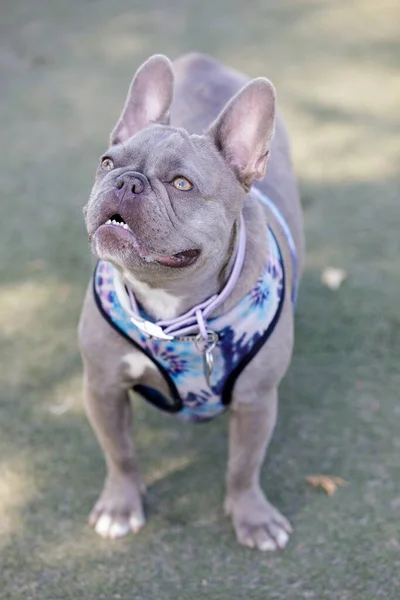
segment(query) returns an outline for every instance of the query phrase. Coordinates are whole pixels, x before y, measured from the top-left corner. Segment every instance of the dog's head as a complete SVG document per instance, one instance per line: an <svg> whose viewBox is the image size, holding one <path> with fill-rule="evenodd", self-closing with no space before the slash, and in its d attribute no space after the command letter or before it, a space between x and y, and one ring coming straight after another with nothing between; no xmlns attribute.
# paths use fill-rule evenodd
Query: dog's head
<svg viewBox="0 0 400 600"><path fill-rule="evenodd" d="M182 277L221 265L221 254L228 248L234 224L241 212L244 196L252 181L264 177L269 144L274 130L275 96L273 85L266 79L260 78L250 82L235 95L204 135L192 135L186 131L169 125L169 111L172 100L174 79L172 65L166 57L157 54L143 64L133 79L121 117L111 134L110 146L100 160L93 189L88 203L84 210L87 228L93 251L97 257L112 262L119 270L143 281L163 281Z"/></svg>

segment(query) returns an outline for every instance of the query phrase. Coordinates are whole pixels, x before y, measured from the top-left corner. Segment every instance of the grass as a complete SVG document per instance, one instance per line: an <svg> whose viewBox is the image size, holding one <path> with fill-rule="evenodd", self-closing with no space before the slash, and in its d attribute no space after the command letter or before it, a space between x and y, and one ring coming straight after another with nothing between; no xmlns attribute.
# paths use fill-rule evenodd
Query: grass
<svg viewBox="0 0 400 600"><path fill-rule="evenodd" d="M391 1L328 2L297 0L238 2L174 2L119 0L70 0L4 0L0 9L0 128L3 140L0 173L2 216L0 223L1 382L0 411L0 599L154 599L343 600L399 599L400 589L400 315L399 157L400 149L399 8ZM83 294L92 266L81 215L91 184L95 165L120 110L131 76L142 59L157 51L173 56L191 49L203 50L252 75L266 74L276 83L280 101L289 125L305 210L308 258L297 315L297 345L291 369L282 386L279 422L263 473L264 484L272 501L290 518L296 530L286 551L270 556L238 547L221 508L226 447L226 418L202 427L183 425L136 401L135 429L149 492L147 501L148 525L138 536L105 543L86 526L85 519L101 487L105 469L99 449L83 413L81 401L81 370L75 331ZM307 474L331 473L349 481L331 499L305 482ZM338 293L321 286L320 272L326 265L344 267L350 276Z"/></svg>

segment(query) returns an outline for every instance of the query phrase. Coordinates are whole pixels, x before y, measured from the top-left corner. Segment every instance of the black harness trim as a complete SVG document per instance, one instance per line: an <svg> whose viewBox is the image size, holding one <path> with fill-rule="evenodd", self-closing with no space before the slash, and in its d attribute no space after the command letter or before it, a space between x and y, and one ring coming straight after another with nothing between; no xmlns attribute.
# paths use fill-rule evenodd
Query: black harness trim
<svg viewBox="0 0 400 600"><path fill-rule="evenodd" d="M115 324L103 308L95 286L97 265L96 266L93 281L93 291L96 304L101 314L114 330L150 359L160 372L167 384L171 393L173 399L173 403L168 402L163 395L152 388L139 384L133 388L148 401L168 413L176 413L183 409L183 402L174 383L168 374L167 370L155 360L153 356L140 346Z"/></svg>

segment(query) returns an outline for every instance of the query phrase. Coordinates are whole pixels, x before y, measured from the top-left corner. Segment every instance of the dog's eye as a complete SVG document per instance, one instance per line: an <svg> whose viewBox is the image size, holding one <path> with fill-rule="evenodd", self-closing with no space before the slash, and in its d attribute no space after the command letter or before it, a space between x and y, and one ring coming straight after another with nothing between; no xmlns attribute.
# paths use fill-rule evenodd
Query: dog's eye
<svg viewBox="0 0 400 600"><path fill-rule="evenodd" d="M113 169L114 168L114 164L111 158L106 157L104 158L103 158L101 162L101 166L102 170L109 171Z"/></svg>
<svg viewBox="0 0 400 600"><path fill-rule="evenodd" d="M193 185L189 180L184 177L180 176L176 177L175 177L172 183L175 188L182 191L188 191L192 189Z"/></svg>

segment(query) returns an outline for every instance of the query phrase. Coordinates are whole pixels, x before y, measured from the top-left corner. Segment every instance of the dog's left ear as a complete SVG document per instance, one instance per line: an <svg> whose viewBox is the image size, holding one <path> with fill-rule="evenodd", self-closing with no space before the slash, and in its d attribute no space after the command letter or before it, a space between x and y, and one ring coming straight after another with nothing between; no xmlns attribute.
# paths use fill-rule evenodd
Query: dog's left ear
<svg viewBox="0 0 400 600"><path fill-rule="evenodd" d="M138 70L131 84L122 114L110 137L110 145L118 144L131 137L140 130L153 123L169 124L169 110L172 102L174 77L171 63L168 58L163 55L154 55L145 62Z"/></svg>
<svg viewBox="0 0 400 600"><path fill-rule="evenodd" d="M230 101L208 131L207 135L212 137L214 143L234 172L247 191L255 179L260 179L264 178L269 148L269 144L273 136L275 120L275 90L271 82L265 78L258 78L251 81L238 92Z"/></svg>

